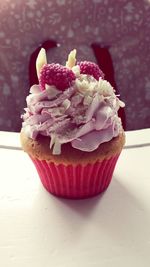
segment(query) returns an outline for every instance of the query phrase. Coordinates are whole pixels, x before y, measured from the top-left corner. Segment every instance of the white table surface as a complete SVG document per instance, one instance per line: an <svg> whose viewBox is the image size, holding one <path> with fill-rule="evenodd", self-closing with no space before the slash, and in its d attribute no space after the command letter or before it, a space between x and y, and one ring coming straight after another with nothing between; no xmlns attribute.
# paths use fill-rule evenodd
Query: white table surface
<svg viewBox="0 0 150 267"><path fill-rule="evenodd" d="M0 267L150 267L150 129L126 132L127 139L126 146L120 157L114 173L113 179L107 191L102 195L86 200L66 200L57 198L51 195L42 187L35 169L32 163L26 154L20 150L19 137L18 133L12 133L0 132L0 228Z"/></svg>

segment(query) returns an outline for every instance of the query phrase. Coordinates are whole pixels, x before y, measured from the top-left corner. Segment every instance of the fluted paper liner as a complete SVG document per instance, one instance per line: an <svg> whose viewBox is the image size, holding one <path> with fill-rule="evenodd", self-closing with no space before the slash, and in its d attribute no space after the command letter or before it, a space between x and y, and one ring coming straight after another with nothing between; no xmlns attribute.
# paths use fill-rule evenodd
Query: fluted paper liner
<svg viewBox="0 0 150 267"><path fill-rule="evenodd" d="M119 156L120 155L116 155L108 159L104 159L103 161L93 163L89 163L86 165L79 164L75 165L67 165L60 164L58 165L54 163L43 160L39 160L31 157L32 160L38 172L40 178L43 185L47 190L49 192L57 196L61 197L78 199L91 197L96 195L106 190L109 185L111 181L114 169Z"/></svg>

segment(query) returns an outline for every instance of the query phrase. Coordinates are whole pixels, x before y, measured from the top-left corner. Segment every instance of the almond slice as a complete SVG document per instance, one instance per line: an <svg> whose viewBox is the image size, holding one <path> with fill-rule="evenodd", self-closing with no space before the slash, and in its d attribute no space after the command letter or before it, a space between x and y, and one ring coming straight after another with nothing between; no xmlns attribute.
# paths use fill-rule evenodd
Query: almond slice
<svg viewBox="0 0 150 267"><path fill-rule="evenodd" d="M47 61L46 52L44 48L41 48L41 49L36 60L36 69L38 78L39 78L39 74L41 69L44 64L47 64Z"/></svg>
<svg viewBox="0 0 150 267"><path fill-rule="evenodd" d="M72 50L68 56L68 61L66 63L66 67L71 68L75 66L76 62L76 49Z"/></svg>

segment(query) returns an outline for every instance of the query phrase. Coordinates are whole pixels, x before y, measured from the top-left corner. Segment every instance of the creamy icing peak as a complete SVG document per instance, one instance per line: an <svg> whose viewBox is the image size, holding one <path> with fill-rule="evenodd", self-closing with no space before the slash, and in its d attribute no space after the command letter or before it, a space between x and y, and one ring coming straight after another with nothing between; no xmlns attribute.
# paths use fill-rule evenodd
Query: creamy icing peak
<svg viewBox="0 0 150 267"><path fill-rule="evenodd" d="M120 107L124 107L124 103L118 98L109 82L101 78L97 81L92 75L80 74L80 70L78 66L73 66L72 69L76 77L72 85L64 91L60 91L54 86L46 86L46 90L41 91L39 85L33 85L30 90L30 94L27 98L27 108L25 109L25 113L22 117L24 122L23 122L22 126L27 136L35 140L39 134L50 137L50 148L52 148L53 154L61 154L61 145L70 142L73 148L85 151L90 152L98 148L100 144L109 141L114 137L118 136L122 128L121 120L118 116L118 110Z"/></svg>

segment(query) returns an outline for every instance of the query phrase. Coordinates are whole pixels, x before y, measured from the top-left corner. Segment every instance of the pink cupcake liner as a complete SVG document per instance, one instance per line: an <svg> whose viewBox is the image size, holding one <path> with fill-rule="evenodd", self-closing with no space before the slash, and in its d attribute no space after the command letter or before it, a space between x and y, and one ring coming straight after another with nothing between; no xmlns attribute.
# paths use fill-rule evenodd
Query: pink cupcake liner
<svg viewBox="0 0 150 267"><path fill-rule="evenodd" d="M43 160L39 160L31 157L32 160L37 170L42 183L48 192L60 197L78 199L91 197L96 195L106 190L109 185L111 181L114 169L119 156L120 155L116 155L108 159L104 159L103 161L93 163L89 163L86 165L79 164L75 165L69 165L57 164Z"/></svg>

